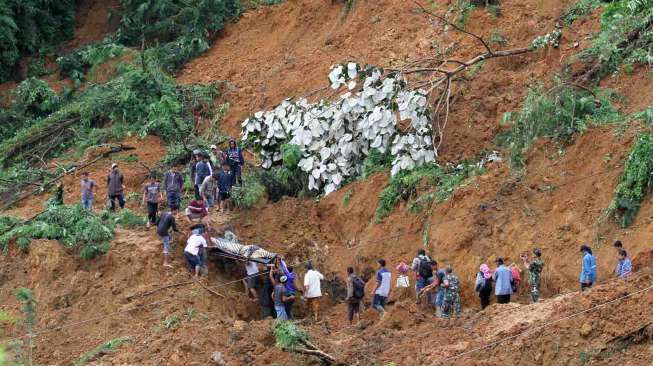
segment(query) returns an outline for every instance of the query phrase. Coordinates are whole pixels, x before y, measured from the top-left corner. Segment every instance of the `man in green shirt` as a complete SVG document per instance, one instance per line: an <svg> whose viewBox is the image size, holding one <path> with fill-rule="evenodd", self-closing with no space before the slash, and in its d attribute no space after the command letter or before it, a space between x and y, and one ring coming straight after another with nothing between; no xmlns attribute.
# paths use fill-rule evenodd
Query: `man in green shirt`
<svg viewBox="0 0 653 366"><path fill-rule="evenodd" d="M524 263L525 268L529 271L529 282L531 285L531 297L533 303L538 302L540 294L540 288L541 276L544 265L544 262L541 257L542 255L541 249L537 248L533 250L534 258L532 261L529 261L527 253L522 254L522 259Z"/></svg>

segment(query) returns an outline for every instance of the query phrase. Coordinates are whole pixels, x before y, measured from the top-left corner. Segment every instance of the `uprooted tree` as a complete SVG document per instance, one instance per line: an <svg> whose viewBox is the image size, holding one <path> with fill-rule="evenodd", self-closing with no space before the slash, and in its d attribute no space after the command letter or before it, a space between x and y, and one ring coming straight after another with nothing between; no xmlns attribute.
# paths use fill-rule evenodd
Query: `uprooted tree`
<svg viewBox="0 0 653 366"><path fill-rule="evenodd" d="M344 363L337 361L335 357L321 350L311 342L307 333L291 321L279 321L274 324L273 330L276 338L276 346L286 352L290 352L308 356L313 356L318 358L324 363L328 365L344 365Z"/></svg>
<svg viewBox="0 0 653 366"><path fill-rule="evenodd" d="M329 194L337 189L346 181L361 174L365 158L374 150L392 156L392 175L435 161L442 143L454 97L453 84L462 80L461 73L488 59L520 55L550 46L557 47L561 33L557 30L535 39L528 45L520 48L496 50L482 37L448 21L445 17L435 14L416 2L418 7L434 25L453 30L474 38L482 46L482 50L468 60L435 56L406 64L399 68L380 68L351 62L333 66L329 75L330 87L336 91L331 96L312 103L305 97L285 100L271 111L258 112L243 122L243 140L254 146L262 156L264 169L282 162L281 147L287 144L298 145L303 157L298 165L306 175L309 189Z"/></svg>

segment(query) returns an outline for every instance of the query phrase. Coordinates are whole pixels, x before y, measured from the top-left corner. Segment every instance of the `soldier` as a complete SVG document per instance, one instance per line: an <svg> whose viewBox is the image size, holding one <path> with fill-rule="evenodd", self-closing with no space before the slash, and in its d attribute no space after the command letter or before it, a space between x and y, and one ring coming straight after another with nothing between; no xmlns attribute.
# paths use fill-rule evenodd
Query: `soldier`
<svg viewBox="0 0 653 366"><path fill-rule="evenodd" d="M531 285L531 298L533 303L538 302L540 294L540 290L541 274L543 269L544 263L541 257L542 253L540 249L538 247L532 251L535 257L533 261L529 261L527 253L522 254L522 259L524 263L525 268L529 271L529 282Z"/></svg>
<svg viewBox="0 0 653 366"><path fill-rule="evenodd" d="M452 267L448 266L446 269L446 274L444 278L443 282L441 286L444 290L444 301L442 313L442 317L448 319L452 313L456 316L460 314L461 310L461 300L459 290L459 280L456 275L452 273L453 271Z"/></svg>

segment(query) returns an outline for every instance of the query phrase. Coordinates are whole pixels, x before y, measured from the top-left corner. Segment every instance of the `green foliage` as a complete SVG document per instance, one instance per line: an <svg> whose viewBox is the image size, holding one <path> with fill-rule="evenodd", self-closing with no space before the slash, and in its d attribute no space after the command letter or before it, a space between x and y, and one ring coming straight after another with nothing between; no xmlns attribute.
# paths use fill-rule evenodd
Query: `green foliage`
<svg viewBox="0 0 653 366"><path fill-rule="evenodd" d="M240 0L120 0L123 9L120 28L117 34L120 43L130 46L157 45L148 50L147 57L168 71L174 71L190 60L208 49L208 42L212 35L223 28L226 21L238 17L241 12Z"/></svg>
<svg viewBox="0 0 653 366"><path fill-rule="evenodd" d="M134 339L131 337L119 337L106 342L83 354L78 361L75 362L73 366L82 366L104 355L113 353L121 346L132 341Z"/></svg>
<svg viewBox="0 0 653 366"><path fill-rule="evenodd" d="M29 222L25 223L9 218L2 218L0 222L7 226L6 222L12 223L11 229L0 235L0 246L5 248L13 238L20 240L20 238L31 239L46 239L57 240L69 250L78 251L81 259L90 259L107 252L110 248L110 241L113 237L115 224L118 220L109 213L104 213L99 216L82 209L80 205L71 206L57 205L48 206L46 211Z"/></svg>
<svg viewBox="0 0 653 366"><path fill-rule="evenodd" d="M361 178L366 179L378 172L386 172L390 170L392 165L392 157L389 152L383 153L376 149L371 149L368 154L363 163L362 172Z"/></svg>
<svg viewBox="0 0 653 366"><path fill-rule="evenodd" d="M455 0L451 2L449 12L456 13L454 23L463 29L468 18L471 13L476 7L470 0Z"/></svg>
<svg viewBox="0 0 653 366"><path fill-rule="evenodd" d="M0 82L7 81L16 75L16 67L19 60L22 56L31 55L57 45L73 36L76 0L2 0L0 6Z"/></svg>
<svg viewBox="0 0 653 366"><path fill-rule="evenodd" d="M79 48L68 54L60 57L56 60L63 75L68 76L78 84L84 80L84 75L91 69L105 62L110 59L118 57L122 55L127 51L126 47L115 43L112 39L108 38L101 42L83 47Z"/></svg>
<svg viewBox="0 0 653 366"><path fill-rule="evenodd" d="M590 14L602 4L602 0L579 0L564 11L560 18L565 26L570 26L574 22L579 19L583 18Z"/></svg>
<svg viewBox="0 0 653 366"><path fill-rule="evenodd" d="M458 186L470 177L478 174L480 170L476 164L462 164L457 167L446 170L435 164L427 164L409 171L402 171L391 178L387 187L381 192L374 219L378 222L391 214L396 206L402 199L408 201L415 198L409 205L409 210L414 213L419 212L430 205L433 201L440 202L447 200ZM421 185L435 188L429 192L418 196L417 188Z"/></svg>
<svg viewBox="0 0 653 366"><path fill-rule="evenodd" d="M509 149L511 166L520 168L524 164L522 154L529 149L538 138L546 137L563 144L569 142L578 134L583 132L589 124L602 124L612 122L618 119L619 113L611 103L609 94L598 89L591 92L586 90L567 85L558 81L556 86L549 90L545 90L541 85L531 86L520 112L507 112L503 118L503 123L511 128L498 135L498 141L500 145Z"/></svg>
<svg viewBox="0 0 653 366"><path fill-rule="evenodd" d="M28 78L19 84L12 94L13 100L8 108L0 110L0 140L12 137L17 131L28 125L29 122L46 116L54 112L59 108L61 101L57 94L54 92L46 82L35 78Z"/></svg>
<svg viewBox="0 0 653 366"><path fill-rule="evenodd" d="M134 228L139 226L143 226L147 223L147 219L144 217L135 213L135 212L129 209L122 209L115 219L115 223L126 228Z"/></svg>
<svg viewBox="0 0 653 366"><path fill-rule="evenodd" d="M350 189L343 195L342 202L344 206L346 206L348 205L351 198L353 194L353 190L351 189Z"/></svg>
<svg viewBox="0 0 653 366"><path fill-rule="evenodd" d="M650 190L653 179L653 135L649 134L642 134L633 147L626 162L620 181L615 190L613 199L608 208L607 213L614 216L618 223L623 227L627 227L632 224L639 210L642 201Z"/></svg>
<svg viewBox="0 0 653 366"><path fill-rule="evenodd" d="M248 179L248 177L244 177L248 184L244 184L241 188L240 186L235 186L232 191L232 198L235 206L239 208L244 209L250 208L257 204L260 200L264 198L266 191L265 185L254 179Z"/></svg>
<svg viewBox="0 0 653 366"><path fill-rule="evenodd" d="M272 329L276 339L276 346L283 350L292 350L310 341L308 334L295 323L292 321L276 321Z"/></svg>
<svg viewBox="0 0 653 366"><path fill-rule="evenodd" d="M169 315L163 322L163 327L168 330L174 329L178 327L181 323L181 319L176 315Z"/></svg>
<svg viewBox="0 0 653 366"><path fill-rule="evenodd" d="M506 38L498 31L493 31L490 37L490 42L500 46L504 46L508 44L508 42Z"/></svg>
<svg viewBox="0 0 653 366"><path fill-rule="evenodd" d="M607 4L601 16L601 29L594 37L592 46L580 54L581 59L590 64L597 64L596 71L591 75L595 81L618 70L620 65L624 64L643 65L653 66L653 30L651 26L653 19L653 0L619 0Z"/></svg>

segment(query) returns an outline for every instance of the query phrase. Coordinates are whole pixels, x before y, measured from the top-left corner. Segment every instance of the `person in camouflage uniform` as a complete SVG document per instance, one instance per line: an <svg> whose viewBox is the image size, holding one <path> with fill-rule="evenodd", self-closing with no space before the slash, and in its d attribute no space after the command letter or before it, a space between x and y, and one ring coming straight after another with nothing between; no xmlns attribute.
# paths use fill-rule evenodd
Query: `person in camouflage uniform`
<svg viewBox="0 0 653 366"><path fill-rule="evenodd" d="M446 274L441 285L441 290L444 290L444 300L442 312L442 317L448 319L453 314L457 316L461 311L461 300L460 295L459 280L456 275L452 273L453 271L451 266L446 268Z"/></svg>
<svg viewBox="0 0 653 366"><path fill-rule="evenodd" d="M537 248L533 250L534 259L530 262L527 255L523 255L522 258L524 262L525 267L529 272L529 282L531 286L531 298L533 303L538 302L540 294L540 288L541 276L544 264L544 262L541 257L542 253L540 249Z"/></svg>

